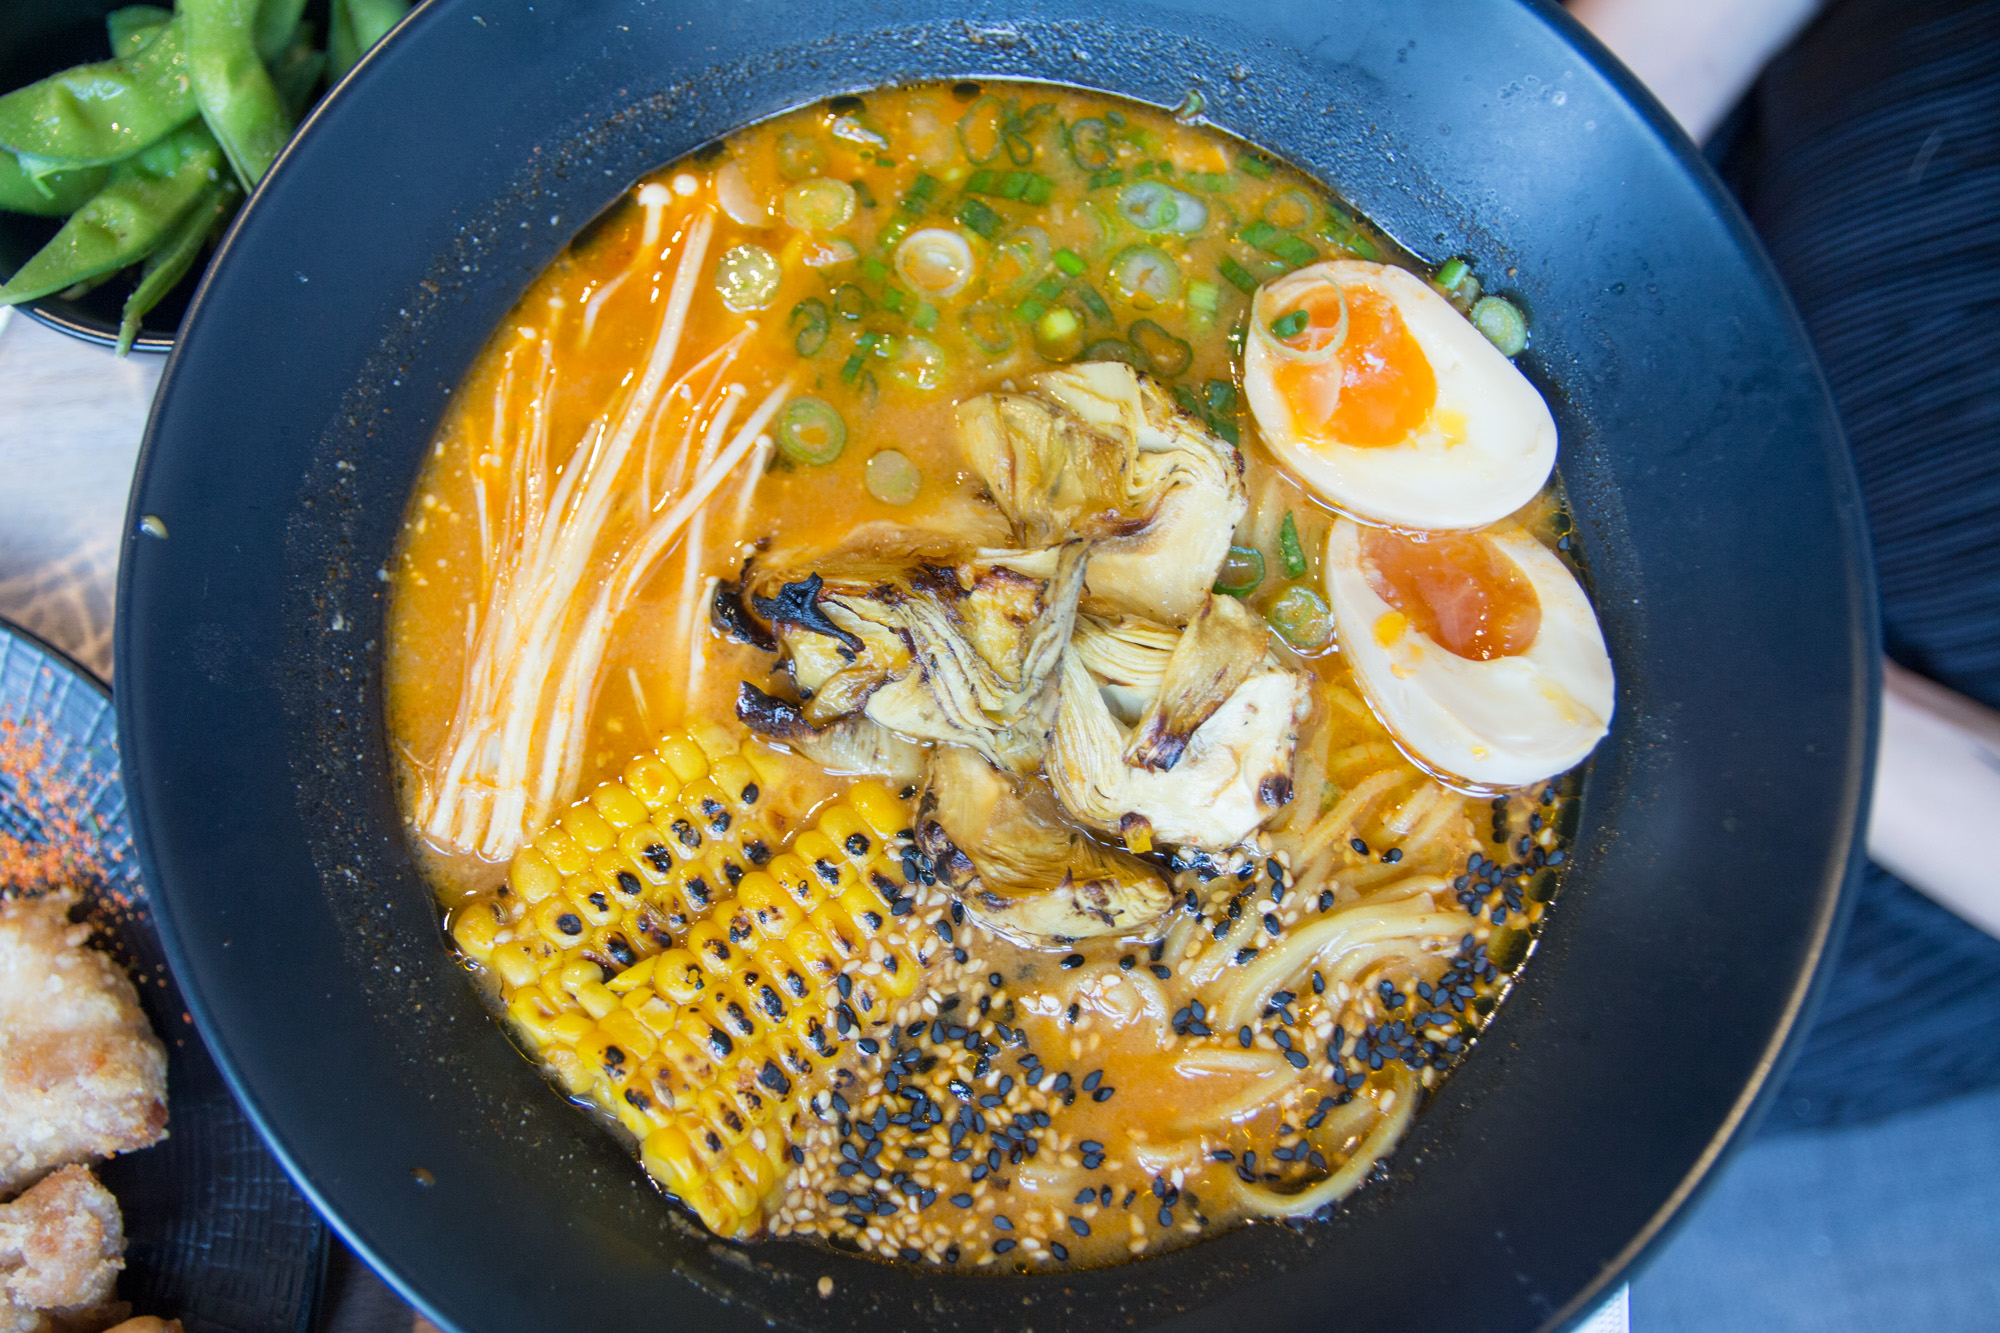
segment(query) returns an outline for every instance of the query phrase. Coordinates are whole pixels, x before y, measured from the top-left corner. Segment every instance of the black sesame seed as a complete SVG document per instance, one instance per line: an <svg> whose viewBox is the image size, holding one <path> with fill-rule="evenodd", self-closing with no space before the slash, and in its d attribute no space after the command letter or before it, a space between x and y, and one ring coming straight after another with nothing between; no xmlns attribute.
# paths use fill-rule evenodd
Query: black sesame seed
<svg viewBox="0 0 2000 1333"><path fill-rule="evenodd" d="M1163 964L1155 963L1150 965L1149 969L1155 977L1161 980L1169 980L1172 975L1171 970Z"/></svg>
<svg viewBox="0 0 2000 1333"><path fill-rule="evenodd" d="M995 1254L1005 1254L1013 1250L1018 1242L1010 1238L1003 1238L995 1243L992 1248Z"/></svg>
<svg viewBox="0 0 2000 1333"><path fill-rule="evenodd" d="M959 1193L951 1196L950 1201L954 1206L963 1209L968 1209L973 1205L974 1199L970 1193Z"/></svg>
<svg viewBox="0 0 2000 1333"><path fill-rule="evenodd" d="M1000 1230L1011 1232L1014 1228L1010 1219L1004 1215L996 1214L992 1220L995 1227Z"/></svg>
<svg viewBox="0 0 2000 1333"><path fill-rule="evenodd" d="M1368 853L1368 847L1365 841L1358 837L1350 838L1350 846L1354 852L1365 857Z"/></svg>
<svg viewBox="0 0 2000 1333"><path fill-rule="evenodd" d="M1093 1101L1101 1103L1109 1100L1116 1090L1109 1085L1098 1088L1092 1095Z"/></svg>
<svg viewBox="0 0 2000 1333"><path fill-rule="evenodd" d="M1052 1255L1059 1261L1067 1261L1069 1254L1067 1248L1059 1242L1052 1241L1049 1245Z"/></svg>
<svg viewBox="0 0 2000 1333"><path fill-rule="evenodd" d="M1076 1235L1080 1237L1087 1237L1092 1233L1088 1223L1084 1219L1072 1216L1066 1219L1069 1229Z"/></svg>
<svg viewBox="0 0 2000 1333"><path fill-rule="evenodd" d="M1067 970L1081 966L1085 960L1082 954L1073 952L1063 957L1060 962L1060 966Z"/></svg>

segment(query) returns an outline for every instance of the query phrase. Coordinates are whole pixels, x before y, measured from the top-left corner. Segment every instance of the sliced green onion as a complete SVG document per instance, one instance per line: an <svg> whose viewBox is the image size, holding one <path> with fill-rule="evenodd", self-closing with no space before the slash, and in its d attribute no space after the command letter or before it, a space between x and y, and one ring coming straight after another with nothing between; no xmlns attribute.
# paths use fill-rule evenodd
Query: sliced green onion
<svg viewBox="0 0 2000 1333"><path fill-rule="evenodd" d="M1092 342L1084 350L1081 359L1092 362L1115 361L1130 365L1139 370L1149 369L1141 352L1123 339L1107 338Z"/></svg>
<svg viewBox="0 0 2000 1333"><path fill-rule="evenodd" d="M878 202L864 179L858 177L849 183L855 191L858 199L862 207L871 209L878 206Z"/></svg>
<svg viewBox="0 0 2000 1333"><path fill-rule="evenodd" d="M1267 249L1289 267L1295 269L1304 267L1317 261L1320 257L1317 249L1309 243L1295 236L1286 235L1273 242Z"/></svg>
<svg viewBox="0 0 2000 1333"><path fill-rule="evenodd" d="M1287 578L1294 579L1302 577L1308 572L1309 565L1298 532L1294 515L1288 509L1279 530L1279 547L1281 564Z"/></svg>
<svg viewBox="0 0 2000 1333"><path fill-rule="evenodd" d="M1218 271L1234 286L1247 295L1254 294L1260 284L1258 278L1232 257L1224 255L1218 260Z"/></svg>
<svg viewBox="0 0 2000 1333"><path fill-rule="evenodd" d="M1185 385L1175 384L1171 391L1173 399L1180 408L1191 415L1202 416L1202 407L1192 388Z"/></svg>
<svg viewBox="0 0 2000 1333"><path fill-rule="evenodd" d="M878 233L876 239L876 249L885 253L890 252L912 230L913 222L910 217L899 215L891 219Z"/></svg>
<svg viewBox="0 0 2000 1333"><path fill-rule="evenodd" d="M1469 265L1461 258L1453 258L1446 261L1438 270L1434 281L1437 287L1447 294L1454 293L1469 273Z"/></svg>
<svg viewBox="0 0 2000 1333"><path fill-rule="evenodd" d="M1049 360L1064 361L1074 359L1081 349L1083 324L1077 313L1066 306L1059 305L1048 309L1035 323L1037 351Z"/></svg>
<svg viewBox="0 0 2000 1333"><path fill-rule="evenodd" d="M1238 158L1235 165L1243 172L1259 179L1268 179L1272 174L1272 168L1259 158L1245 156Z"/></svg>
<svg viewBox="0 0 2000 1333"><path fill-rule="evenodd" d="M788 132L781 135L777 147L778 162L781 173L789 179L799 180L816 175L825 165L824 150L816 138Z"/></svg>
<svg viewBox="0 0 2000 1333"><path fill-rule="evenodd" d="M975 164L985 164L997 158L1004 147L1002 132L1003 106L998 98L988 94L978 98L961 118L957 127L959 140L968 158Z"/></svg>
<svg viewBox="0 0 2000 1333"><path fill-rule="evenodd" d="M1073 283L1073 290L1094 319L1107 323L1112 321L1113 313L1110 306L1094 287L1084 282Z"/></svg>
<svg viewBox="0 0 2000 1333"><path fill-rule="evenodd" d="M901 290L892 286L887 286L883 291L880 302L883 307L893 312L899 313L904 309L908 298Z"/></svg>
<svg viewBox="0 0 2000 1333"><path fill-rule="evenodd" d="M877 130L861 121L857 115L850 113L837 116L829 128L834 137L884 150L890 146L887 137Z"/></svg>
<svg viewBox="0 0 2000 1333"><path fill-rule="evenodd" d="M861 269L864 277L877 284L886 284L892 276L890 268L879 259L871 256L862 261Z"/></svg>
<svg viewBox="0 0 2000 1333"><path fill-rule="evenodd" d="M1033 293L1035 297L1045 302L1053 301L1063 293L1067 284L1056 274L1052 273L1045 276L1034 286Z"/></svg>
<svg viewBox="0 0 2000 1333"><path fill-rule="evenodd" d="M964 188L965 193L989 194L997 195L999 191L1000 174L992 170L983 168L976 171L968 178Z"/></svg>
<svg viewBox="0 0 2000 1333"><path fill-rule="evenodd" d="M859 321L873 305L863 290L853 283L843 283L833 291L833 310L839 317L851 322Z"/></svg>
<svg viewBox="0 0 2000 1333"><path fill-rule="evenodd" d="M1093 172L1088 181L1087 188L1093 191L1119 185L1124 181L1124 174L1122 169L1113 169Z"/></svg>
<svg viewBox="0 0 2000 1333"><path fill-rule="evenodd" d="M911 335L898 339L891 357L890 372L893 379L907 387L925 391L934 389L942 383L946 362L946 355L938 344L923 336Z"/></svg>
<svg viewBox="0 0 2000 1333"><path fill-rule="evenodd" d="M1053 181L1048 177L1037 174L1033 178L1023 196L1024 201L1038 207L1047 204L1053 196L1055 186Z"/></svg>
<svg viewBox="0 0 2000 1333"><path fill-rule="evenodd" d="M1169 304L1180 295L1181 276L1176 262L1163 251L1151 245L1134 245L1120 252L1111 263L1110 274L1113 290L1121 299L1145 309Z"/></svg>
<svg viewBox="0 0 2000 1333"><path fill-rule="evenodd" d="M1498 296L1486 296L1474 305L1470 316L1472 324L1504 355L1511 358L1519 355L1527 346L1528 332L1524 316L1512 302Z"/></svg>
<svg viewBox="0 0 2000 1333"><path fill-rule="evenodd" d="M884 503L901 506L911 504L920 492L922 481L921 471L903 454L895 450L883 450L869 457L864 470L864 485L871 496Z"/></svg>
<svg viewBox="0 0 2000 1333"><path fill-rule="evenodd" d="M1274 194L1263 203L1260 213L1263 220L1279 228L1289 231L1305 226L1313 220L1316 210L1313 201L1302 190L1288 189Z"/></svg>
<svg viewBox="0 0 2000 1333"><path fill-rule="evenodd" d="M970 244L957 231L939 227L928 227L913 232L901 242L895 253L895 270L908 284L927 296L943 300L957 295L971 279L975 270L975 260Z"/></svg>
<svg viewBox="0 0 2000 1333"><path fill-rule="evenodd" d="M1125 187L1119 195L1117 206L1126 221L1142 231L1188 235L1198 232L1206 225L1208 210L1206 203L1195 196L1157 181L1139 181Z"/></svg>
<svg viewBox="0 0 2000 1333"><path fill-rule="evenodd" d="M1147 358L1155 374L1170 378L1185 372L1192 363L1192 351L1188 343L1174 336L1151 320L1142 319L1134 322L1128 331L1128 338Z"/></svg>
<svg viewBox="0 0 2000 1333"><path fill-rule="evenodd" d="M966 308L960 315L960 323L967 337L985 352L995 356L1005 354L1013 348L1014 336L1004 313L991 303L981 302Z"/></svg>
<svg viewBox="0 0 2000 1333"><path fill-rule="evenodd" d="M935 329L939 316L937 308L929 303L920 301L917 310L910 318L914 327L927 332Z"/></svg>
<svg viewBox="0 0 2000 1333"><path fill-rule="evenodd" d="M1212 316L1219 310L1220 290L1218 286L1204 280L1189 280L1186 289L1186 299L1189 309L1202 315Z"/></svg>
<svg viewBox="0 0 2000 1333"><path fill-rule="evenodd" d="M1265 578L1265 562L1262 553L1255 548L1232 545L1222 563L1213 588L1215 592L1241 597L1255 590Z"/></svg>
<svg viewBox="0 0 2000 1333"><path fill-rule="evenodd" d="M1012 171L1002 177L998 191L1000 197L1010 200L1019 200L1027 190L1032 174L1024 171Z"/></svg>
<svg viewBox="0 0 2000 1333"><path fill-rule="evenodd" d="M783 201L783 211L787 221L797 228L808 231L829 231L844 225L853 218L857 203L854 188L845 181L823 177L818 177L798 183L786 191Z"/></svg>
<svg viewBox="0 0 2000 1333"><path fill-rule="evenodd" d="M775 296L782 274L780 264L776 257L763 247L745 244L733 247L724 253L718 261L714 277L714 284L725 305L732 311L742 312L763 309Z"/></svg>
<svg viewBox="0 0 2000 1333"><path fill-rule="evenodd" d="M1191 187L1212 193L1218 193L1228 190L1231 186L1231 179L1227 173L1209 172L1188 173L1183 179L1185 183Z"/></svg>
<svg viewBox="0 0 2000 1333"><path fill-rule="evenodd" d="M1274 602L1267 613L1267 620L1286 642L1297 649L1311 650L1325 647L1332 640L1332 627L1329 609L1323 599L1310 589L1300 585L1292 585Z"/></svg>
<svg viewBox="0 0 2000 1333"><path fill-rule="evenodd" d="M816 397L801 395L789 400L779 413L775 437L780 451L795 462L806 465L824 465L838 458L844 447L847 431L844 420L831 405Z"/></svg>
<svg viewBox="0 0 2000 1333"><path fill-rule="evenodd" d="M1048 308L1046 303L1035 299L1030 299L1022 302L1015 307L1015 314L1025 322L1032 324L1039 319Z"/></svg>
<svg viewBox="0 0 2000 1333"><path fill-rule="evenodd" d="M851 262L859 256L858 248L844 236L833 236L822 242L818 242L803 251L800 257L808 266L817 269L831 268L841 264Z"/></svg>
<svg viewBox="0 0 2000 1333"><path fill-rule="evenodd" d="M1071 157L1079 169L1089 172L1102 172L1112 165L1114 154L1107 126L1102 119L1087 116L1072 123L1067 128L1067 144Z"/></svg>
<svg viewBox="0 0 2000 1333"><path fill-rule="evenodd" d="M811 356L817 354L825 344L829 328L829 314L827 304L818 297L809 297L794 306L789 322L795 332L795 350L801 356Z"/></svg>
<svg viewBox="0 0 2000 1333"><path fill-rule="evenodd" d="M1056 251L1053 257L1055 265L1065 273L1071 276L1081 276L1086 270L1087 266L1084 260L1073 251L1063 247Z"/></svg>
<svg viewBox="0 0 2000 1333"><path fill-rule="evenodd" d="M1238 232L1238 239L1256 248L1264 249L1282 234L1279 229L1267 221L1260 218L1252 221Z"/></svg>
<svg viewBox="0 0 2000 1333"><path fill-rule="evenodd" d="M990 207L976 198L965 198L959 204L956 215L958 221L989 241L998 233L1004 223L1004 219Z"/></svg>
<svg viewBox="0 0 2000 1333"><path fill-rule="evenodd" d="M1304 331L1309 321L1309 317L1303 308L1282 316L1271 322L1270 327L1272 334L1281 339L1291 338Z"/></svg>
<svg viewBox="0 0 2000 1333"><path fill-rule="evenodd" d="M1204 389L1206 409L1212 413L1225 413L1234 411L1236 397L1236 390L1230 382L1223 380L1209 380Z"/></svg>

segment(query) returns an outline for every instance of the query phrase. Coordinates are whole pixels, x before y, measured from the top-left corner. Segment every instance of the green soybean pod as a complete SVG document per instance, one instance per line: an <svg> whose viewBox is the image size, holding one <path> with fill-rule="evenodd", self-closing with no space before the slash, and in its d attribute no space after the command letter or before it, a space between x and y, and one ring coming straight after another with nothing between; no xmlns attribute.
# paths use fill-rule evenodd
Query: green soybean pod
<svg viewBox="0 0 2000 1333"><path fill-rule="evenodd" d="M111 170L108 166L85 167L35 176L23 168L13 153L0 149L0 209L42 216L68 216L108 183Z"/></svg>
<svg viewBox="0 0 2000 1333"><path fill-rule="evenodd" d="M0 306L12 305L55 292L138 261L157 247L221 171L224 156L212 135L200 123L185 127L114 168L105 187L75 211L52 239L0 287Z"/></svg>
<svg viewBox="0 0 2000 1333"><path fill-rule="evenodd" d="M306 0L260 0L254 21L253 40L260 57L268 63L276 61L293 42L303 15Z"/></svg>
<svg viewBox="0 0 2000 1333"><path fill-rule="evenodd" d="M227 218L241 196L235 181L224 178L211 182L156 249L146 259L141 278L124 305L116 350L118 357L127 355L141 327L142 319L173 289L193 266L220 222Z"/></svg>
<svg viewBox="0 0 2000 1333"><path fill-rule="evenodd" d="M346 0L346 6L352 27L357 59L375 45L407 15L411 7L409 0Z"/></svg>
<svg viewBox="0 0 2000 1333"><path fill-rule="evenodd" d="M181 19L163 24L137 52L124 58L75 67L0 96L0 146L53 170L115 163L162 139L194 118L199 110L191 87ZM31 161L22 164L35 174L43 174L43 167Z"/></svg>
<svg viewBox="0 0 2000 1333"><path fill-rule="evenodd" d="M163 26L173 18L170 11L152 5L134 4L113 11L106 16L107 32L114 58L123 58L135 54Z"/></svg>
<svg viewBox="0 0 2000 1333"><path fill-rule="evenodd" d="M186 31L187 70L201 115L221 145L246 192L258 182L289 138L291 125L253 39L259 0L181 0L179 19Z"/></svg>

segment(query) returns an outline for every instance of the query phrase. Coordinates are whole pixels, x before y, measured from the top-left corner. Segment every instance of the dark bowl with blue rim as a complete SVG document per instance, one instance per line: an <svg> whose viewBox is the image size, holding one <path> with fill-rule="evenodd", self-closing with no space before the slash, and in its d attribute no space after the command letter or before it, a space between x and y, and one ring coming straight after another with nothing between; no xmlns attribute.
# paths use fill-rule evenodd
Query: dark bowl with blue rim
<svg viewBox="0 0 2000 1333"><path fill-rule="evenodd" d="M1177 1327L1553 1330L1587 1315L1667 1231L1778 1086L1832 954L1871 764L1878 630L1856 484L1832 406L1791 306L1740 214L1662 111L1554 6L1498 0L1159 0L1041 4L431 0L304 127L209 269L161 387L133 497L120 583L119 714L141 856L189 1004L252 1117L341 1234L440 1325L477 1331L594 1325L719 1329ZM455 386L501 316L570 238L641 175L749 122L839 93L968 76L1055 81L1174 107L1197 88L1212 122L1323 178L1419 257L1466 255L1530 313L1535 343L1520 363L1553 405L1566 483L1619 680L1617 718L1585 781L1572 870L1518 989L1375 1181L1323 1224L1249 1227L1158 1258L1092 1271L1013 1279L926 1273L792 1243L720 1244L659 1195L627 1153L548 1087L484 1010L446 949L397 812L382 714L383 570L427 443Z"/></svg>

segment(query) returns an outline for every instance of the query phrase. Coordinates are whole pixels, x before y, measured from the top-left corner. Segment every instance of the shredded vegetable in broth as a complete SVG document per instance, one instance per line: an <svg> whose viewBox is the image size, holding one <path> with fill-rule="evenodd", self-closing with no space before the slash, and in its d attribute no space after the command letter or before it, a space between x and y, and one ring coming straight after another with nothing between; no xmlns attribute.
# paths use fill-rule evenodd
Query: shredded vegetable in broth
<svg viewBox="0 0 2000 1333"><path fill-rule="evenodd" d="M1207 127L1125 101L1027 85L958 83L839 98L748 129L641 184L542 275L496 334L455 398L413 496L393 571L387 683L404 809L463 959L504 1020L566 1093L632 1142L647 1172L721 1236L792 1235L911 1264L1016 1272L1130 1260L1253 1220L1323 1215L1366 1181L1487 1021L1528 952L1566 856L1574 769L1609 723L1610 673L1590 607L1574 580L1546 410L1510 362L1529 323L1457 258L1431 273L1308 178Z"/></svg>

